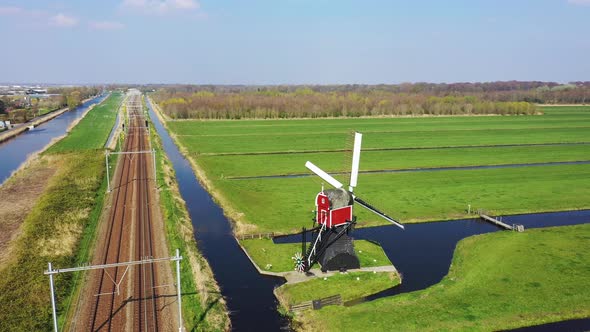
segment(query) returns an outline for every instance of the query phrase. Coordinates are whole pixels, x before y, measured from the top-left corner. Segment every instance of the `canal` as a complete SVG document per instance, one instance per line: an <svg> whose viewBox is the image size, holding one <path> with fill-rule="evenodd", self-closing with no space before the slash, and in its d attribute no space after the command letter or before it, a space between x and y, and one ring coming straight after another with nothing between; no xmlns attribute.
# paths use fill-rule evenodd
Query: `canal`
<svg viewBox="0 0 590 332"><path fill-rule="evenodd" d="M194 236L200 250L209 263L226 301L230 316L233 331L270 331L289 330L289 321L278 313L277 308L278 304L273 293L274 288L284 283L284 279L260 275L242 251L233 235L230 223L223 213L222 209L214 202L209 194L200 184L195 176L188 160L182 155L154 112L148 99L147 104L151 118L163 144L164 149L174 168L182 197L185 201L194 229Z"/></svg>
<svg viewBox="0 0 590 332"><path fill-rule="evenodd" d="M42 124L32 130L26 131L19 135L0 144L0 185L15 171L24 163L30 155L43 149L55 138L59 137L65 134L69 126L75 121L81 117L90 106L101 102L107 97L102 95L86 102L72 110L66 112L49 121Z"/></svg>

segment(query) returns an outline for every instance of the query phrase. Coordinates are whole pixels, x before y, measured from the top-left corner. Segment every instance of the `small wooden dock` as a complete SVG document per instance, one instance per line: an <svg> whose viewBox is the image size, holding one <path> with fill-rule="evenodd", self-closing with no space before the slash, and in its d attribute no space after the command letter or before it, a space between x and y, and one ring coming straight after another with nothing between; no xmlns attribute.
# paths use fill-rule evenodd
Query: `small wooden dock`
<svg viewBox="0 0 590 332"><path fill-rule="evenodd" d="M520 232L524 232L524 226L520 224L516 224L510 225L505 223L500 219L489 216L486 211L480 210L478 210L478 215L479 215L481 219L485 220L508 230L512 230Z"/></svg>

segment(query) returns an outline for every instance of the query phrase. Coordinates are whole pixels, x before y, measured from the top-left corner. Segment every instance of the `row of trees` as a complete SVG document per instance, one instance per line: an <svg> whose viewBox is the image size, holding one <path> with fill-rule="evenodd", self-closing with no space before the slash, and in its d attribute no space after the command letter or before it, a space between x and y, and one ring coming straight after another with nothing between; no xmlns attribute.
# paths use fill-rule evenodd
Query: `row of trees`
<svg viewBox="0 0 590 332"><path fill-rule="evenodd" d="M73 108L80 105L82 101L86 99L99 94L102 90L102 88L94 86L81 86L79 87L58 87L49 89L48 92L50 94L57 94L61 95L60 106L65 107Z"/></svg>
<svg viewBox="0 0 590 332"><path fill-rule="evenodd" d="M396 93L417 94L442 97L450 95L457 96L475 96L483 100L494 101L525 101L539 103L590 103L590 82L572 82L568 84L561 84L554 82L526 81L508 81L504 82L468 83L407 83L388 85L313 85L309 86L291 85L262 86L228 85L151 85L138 87L145 91L162 90L172 93L191 93L199 91L212 92L216 94L233 93L254 93L271 94L294 93L301 90L310 90L317 93L328 93L332 92L343 93L371 93L377 91L389 93Z"/></svg>
<svg viewBox="0 0 590 332"><path fill-rule="evenodd" d="M485 114L535 114L536 108L532 103L513 101L495 101L485 100L475 96L454 96L450 95L442 97L423 94L396 93L380 90L349 92L334 91L330 92L317 92L310 88L299 88L292 92L284 92L276 90L270 90L235 92L214 92L207 90L192 92L162 89L153 94L167 116L178 119L231 119L254 118L308 118L331 117L388 116L456 115Z"/></svg>

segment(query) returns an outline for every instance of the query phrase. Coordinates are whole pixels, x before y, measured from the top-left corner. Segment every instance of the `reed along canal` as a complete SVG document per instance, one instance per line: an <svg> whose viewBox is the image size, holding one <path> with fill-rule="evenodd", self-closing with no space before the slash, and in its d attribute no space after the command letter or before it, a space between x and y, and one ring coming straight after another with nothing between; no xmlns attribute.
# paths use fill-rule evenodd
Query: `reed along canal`
<svg viewBox="0 0 590 332"><path fill-rule="evenodd" d="M275 331L281 329L288 329L288 320L280 315L277 310L277 302L273 294L273 288L282 284L285 280L262 275L254 268L233 237L230 223L223 212L197 180L189 163L180 152L154 112L148 99L147 105L154 125L163 142L164 149L173 164L182 196L186 202L195 232L194 236L202 253L208 261L221 288L222 295L226 298L233 330L238 331ZM426 288L439 282L448 272L455 248L459 241L469 236L497 231L501 229L491 224L476 219L412 224L406 225L406 230L402 231L392 226L384 226L356 229L352 235L357 239L365 239L380 243L388 257L403 275L405 281L400 285L363 299L358 299L358 303ZM521 224L528 228L573 225L590 222L590 210L505 216L504 222ZM573 331L587 329L590 324L590 318L532 327L527 331L557 331L564 327ZM302 241L300 235L275 238L275 243L290 243Z"/></svg>
<svg viewBox="0 0 590 332"><path fill-rule="evenodd" d="M23 162L25 162L30 155L45 148L52 140L65 134L72 123L84 115L90 106L101 102L107 97L102 95L83 103L79 106L58 116L55 118L38 126L0 144L0 184L10 177L11 174L20 167Z"/></svg>

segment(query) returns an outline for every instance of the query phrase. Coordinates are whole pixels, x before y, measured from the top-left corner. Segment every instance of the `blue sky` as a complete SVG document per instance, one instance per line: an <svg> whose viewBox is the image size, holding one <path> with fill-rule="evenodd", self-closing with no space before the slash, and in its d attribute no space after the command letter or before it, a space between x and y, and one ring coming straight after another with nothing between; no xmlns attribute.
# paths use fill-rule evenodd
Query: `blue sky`
<svg viewBox="0 0 590 332"><path fill-rule="evenodd" d="M515 0L379 1L273 0L261 1L217 0L122 0L78 1L0 0L0 30L2 34L0 52L0 82L111 83L286 84L370 84L426 81L437 82L516 80L539 80L565 82L590 79L590 0Z"/></svg>

